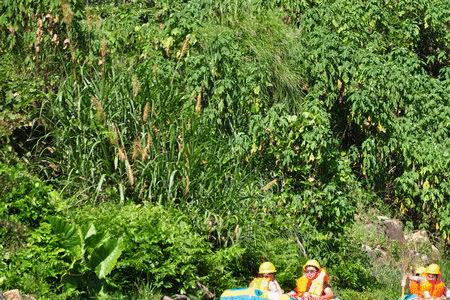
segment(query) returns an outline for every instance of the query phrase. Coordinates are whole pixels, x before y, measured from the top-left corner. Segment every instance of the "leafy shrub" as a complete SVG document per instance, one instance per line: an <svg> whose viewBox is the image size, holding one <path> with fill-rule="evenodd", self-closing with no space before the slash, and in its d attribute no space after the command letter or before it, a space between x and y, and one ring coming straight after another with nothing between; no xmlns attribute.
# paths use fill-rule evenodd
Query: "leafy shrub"
<svg viewBox="0 0 450 300"><path fill-rule="evenodd" d="M30 76L29 72L24 68L18 66L17 58L11 53L0 51L0 99L2 99L0 106L0 138L5 146L9 138L15 129L26 124L33 114L34 110L33 108L36 103L36 100L42 97L42 81L34 77Z"/></svg>
<svg viewBox="0 0 450 300"><path fill-rule="evenodd" d="M61 239L53 233L50 224L42 222L39 227L31 231L25 245L17 251L3 253L5 268L1 270L5 280L2 284L2 289L20 288L22 291L36 295L54 297L58 294L63 294L62 286L60 281L63 274L71 267L68 259L68 253L64 249L60 247ZM73 291L69 291L67 295L73 294Z"/></svg>
<svg viewBox="0 0 450 300"><path fill-rule="evenodd" d="M341 289L350 289L358 291L362 291L372 289L378 285L377 278L374 277L370 269L370 265L368 261L364 262L358 261L356 259L357 254L353 254L352 256L348 256L347 260L341 264L333 267L332 271L334 275L336 286Z"/></svg>
<svg viewBox="0 0 450 300"><path fill-rule="evenodd" d="M91 224L82 228L63 219L56 217L50 217L49 221L52 231L60 240L59 246L67 253L70 259L70 266L63 275L61 279L65 286L71 290L75 290L81 294L88 295L92 293L95 295L102 291L107 286L108 280L107 276L114 268L122 252L122 243L120 238L113 238L109 237L107 232L100 232L96 230L95 226Z"/></svg>
<svg viewBox="0 0 450 300"><path fill-rule="evenodd" d="M39 295L54 295L59 291L61 275L65 272L69 265L64 259L65 255L63 250L58 245L59 239L54 236L50 226L45 221L47 217L56 213L60 214L66 209L66 205L57 192L37 178L30 175L22 165L12 165L0 164L1 205L0 214L1 224L0 239L3 246L0 260L1 271L3 279L2 288L15 288L20 287L23 291Z"/></svg>
<svg viewBox="0 0 450 300"><path fill-rule="evenodd" d="M55 213L64 210L65 205L57 192L40 180L28 174L26 169L19 165L13 166L0 163L0 184L1 188L0 192L1 196L0 200L2 204L0 210L0 218L3 224L0 231L0 240L7 245L12 244L14 239L20 239L21 236L25 238L29 228L38 228L40 224L46 217Z"/></svg>
<svg viewBox="0 0 450 300"><path fill-rule="evenodd" d="M41 222L38 228L31 230L25 244L20 249L5 253L1 260L4 267L1 273L5 275L3 279L5 287L21 287L21 290L41 296L54 297L59 293L59 297L95 295L110 288L106 277L114 267L121 252L121 240L108 237L107 233L98 232L92 224L84 229L62 218L50 216L47 220Z"/></svg>
<svg viewBox="0 0 450 300"><path fill-rule="evenodd" d="M211 252L201 259L205 262L199 266L199 273L201 277L199 282L207 287L212 292L218 296L222 291L231 287L236 287L245 286L248 284L249 272L250 271L247 267L249 263L247 260L248 259L246 246L238 243L230 246L217 249ZM196 294L202 294L199 290Z"/></svg>
<svg viewBox="0 0 450 300"><path fill-rule="evenodd" d="M196 288L197 283L200 279L198 270L204 261L203 257L210 253L209 245L199 236L194 232L187 221L187 217L173 209L147 204L142 206L131 204L121 207L110 204L83 210L78 218L80 223L93 222L99 229L108 230L112 237L123 236L123 250L122 255L111 275L111 280L125 291L139 278L156 288L165 290L180 291L192 290Z"/></svg>

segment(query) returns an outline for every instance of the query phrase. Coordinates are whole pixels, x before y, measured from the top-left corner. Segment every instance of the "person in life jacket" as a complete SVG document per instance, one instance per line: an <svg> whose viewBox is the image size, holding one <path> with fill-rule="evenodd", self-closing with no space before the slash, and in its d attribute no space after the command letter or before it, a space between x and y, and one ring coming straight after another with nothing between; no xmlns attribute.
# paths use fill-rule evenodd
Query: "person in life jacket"
<svg viewBox="0 0 450 300"><path fill-rule="evenodd" d="M290 294L291 297L295 297L299 300L321 299L319 300L332 299L334 296L330 286L328 276L325 269L321 267L317 260L313 260L306 261L306 263L303 267L304 275L296 280L296 288Z"/></svg>
<svg viewBox="0 0 450 300"><path fill-rule="evenodd" d="M419 267L414 270L414 275L405 275L403 278L401 285L404 287L406 286L406 281L409 280L409 294L404 298L407 299L416 299L421 296L420 287L420 283L426 279L425 268L423 267Z"/></svg>
<svg viewBox="0 0 450 300"><path fill-rule="evenodd" d="M450 296L450 292L443 282L442 279L442 275L440 271L440 267L436 264L431 264L425 269L426 280L421 280L420 285L420 293L423 299L446 299Z"/></svg>
<svg viewBox="0 0 450 300"><path fill-rule="evenodd" d="M250 283L249 287L269 292L269 298L274 298L284 293L279 284L275 278L276 269L273 263L269 262L263 262L259 268L258 276Z"/></svg>

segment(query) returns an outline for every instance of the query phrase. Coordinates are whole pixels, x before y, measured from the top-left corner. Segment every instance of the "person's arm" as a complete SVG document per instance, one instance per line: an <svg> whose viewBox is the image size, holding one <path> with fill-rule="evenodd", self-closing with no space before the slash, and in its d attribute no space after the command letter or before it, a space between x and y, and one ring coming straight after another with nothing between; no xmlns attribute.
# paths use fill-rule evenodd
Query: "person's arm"
<svg viewBox="0 0 450 300"><path fill-rule="evenodd" d="M273 280L273 281L269 283L269 290L273 292L276 292L282 294L284 293L283 289L280 287L279 283L275 280Z"/></svg>
<svg viewBox="0 0 450 300"><path fill-rule="evenodd" d="M402 279L401 284L402 288L406 287L406 281L408 277L408 275L404 275Z"/></svg>
<svg viewBox="0 0 450 300"><path fill-rule="evenodd" d="M334 297L334 293L332 291L331 287L329 286L324 289L325 299L332 299Z"/></svg>
<svg viewBox="0 0 450 300"><path fill-rule="evenodd" d="M407 279L411 281L419 282L419 284L422 280L423 282L423 277L419 276L410 275L406 275L406 279Z"/></svg>

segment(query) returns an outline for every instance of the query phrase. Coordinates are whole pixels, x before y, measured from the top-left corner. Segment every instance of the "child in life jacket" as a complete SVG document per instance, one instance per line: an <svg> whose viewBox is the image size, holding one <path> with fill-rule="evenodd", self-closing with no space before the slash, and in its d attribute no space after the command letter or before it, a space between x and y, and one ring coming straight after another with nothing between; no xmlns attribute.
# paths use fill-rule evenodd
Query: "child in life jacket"
<svg viewBox="0 0 450 300"><path fill-rule="evenodd" d="M417 299L421 296L420 289L420 282L426 279L425 269L426 270L424 267L419 267L414 270L414 275L405 275L403 278L401 285L404 287L406 286L406 281L409 280L409 294L405 296L404 300L408 300Z"/></svg>
<svg viewBox="0 0 450 300"><path fill-rule="evenodd" d="M450 295L450 291L445 285L442 280L442 275L440 271L440 267L436 264L430 264L425 270L423 274L424 276L406 276L406 279L419 283L418 297L422 297L419 299L447 299Z"/></svg>
<svg viewBox="0 0 450 300"><path fill-rule="evenodd" d="M250 287L261 290L269 292L269 298L276 298L277 296L281 296L284 292L275 278L276 269L273 263L269 262L263 262L259 268L259 276L252 281L249 286Z"/></svg>
<svg viewBox="0 0 450 300"><path fill-rule="evenodd" d="M442 279L442 275L440 271L440 267L436 264L430 264L426 269L425 273L426 275L426 280L421 281L420 286L420 290L421 296L425 299L447 299L447 297L450 297L450 292L443 282Z"/></svg>
<svg viewBox="0 0 450 300"><path fill-rule="evenodd" d="M334 295L331 289L326 271L320 265L317 261L313 259L308 261L303 267L304 275L296 280L296 288L289 295L298 299L299 300L324 300L333 299Z"/></svg>

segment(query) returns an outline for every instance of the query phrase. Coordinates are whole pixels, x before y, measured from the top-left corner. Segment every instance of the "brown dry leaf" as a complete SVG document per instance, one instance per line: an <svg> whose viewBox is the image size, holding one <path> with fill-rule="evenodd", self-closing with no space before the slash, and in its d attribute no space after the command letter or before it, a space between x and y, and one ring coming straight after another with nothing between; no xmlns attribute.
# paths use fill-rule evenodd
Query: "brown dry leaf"
<svg viewBox="0 0 450 300"><path fill-rule="evenodd" d="M200 113L201 111L201 92L200 92L196 99L196 104L195 109L196 113Z"/></svg>
<svg viewBox="0 0 450 300"><path fill-rule="evenodd" d="M275 179L269 182L264 186L260 189L265 192L266 191L270 189L275 185L277 184L277 179Z"/></svg>

